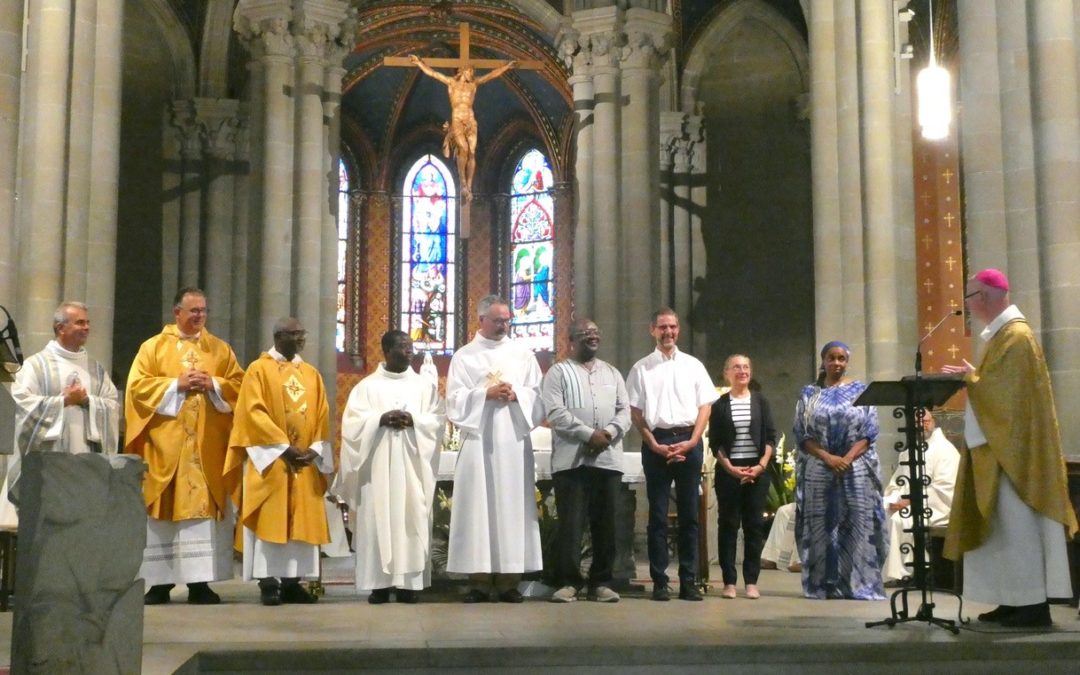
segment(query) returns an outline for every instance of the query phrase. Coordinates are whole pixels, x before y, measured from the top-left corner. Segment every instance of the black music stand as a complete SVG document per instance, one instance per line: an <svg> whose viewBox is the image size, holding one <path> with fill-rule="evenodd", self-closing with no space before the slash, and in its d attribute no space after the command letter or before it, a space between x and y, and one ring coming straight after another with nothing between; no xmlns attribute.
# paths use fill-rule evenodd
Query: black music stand
<svg viewBox="0 0 1080 675"><path fill-rule="evenodd" d="M929 529L926 522L930 511L926 504L925 488L930 481L924 472L924 454L927 447L923 432L922 421L928 409L942 405L965 385L962 377L957 375L906 376L899 381L872 382L853 404L861 406L895 406L892 417L904 420L905 441L895 443L895 449L900 452L908 448L908 460L901 463L909 467L909 475L900 479L902 483L906 482L910 494L902 495L911 501L906 508L912 516L912 529L904 531L913 533L913 562L906 564L912 568L912 574L903 580L903 587L893 593L890 600L892 616L881 621L867 623L866 627L885 625L892 627L899 623L914 621L922 621L945 628L956 634L959 630L954 621L935 617L933 613L934 605L930 598L933 588L933 567L926 554ZM912 592L921 593L921 603L914 615L909 610L908 594ZM956 597L963 605L959 594L949 590L940 590ZM898 597L902 603L902 610L897 608Z"/></svg>

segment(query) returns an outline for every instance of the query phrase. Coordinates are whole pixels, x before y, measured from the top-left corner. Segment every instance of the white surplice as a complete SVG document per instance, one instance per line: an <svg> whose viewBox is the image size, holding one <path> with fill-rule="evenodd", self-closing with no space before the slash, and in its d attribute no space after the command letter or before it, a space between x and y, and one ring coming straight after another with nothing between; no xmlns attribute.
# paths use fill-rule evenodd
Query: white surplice
<svg viewBox="0 0 1080 675"><path fill-rule="evenodd" d="M375 372L362 380L353 388L342 418L342 443L339 472L332 491L346 500L357 516L355 530L356 567L355 584L359 591L393 587L419 591L430 584L430 545L431 515L440 437L444 419L436 382L409 369L401 373L389 372L381 363ZM412 416L413 427L394 429L379 425L382 414L401 409Z"/></svg>
<svg viewBox="0 0 1080 675"><path fill-rule="evenodd" d="M534 495L535 475L533 451L529 434L544 418L540 396L541 370L532 352L506 338L496 341L477 334L473 341L456 352L451 362L447 382L447 416L461 431L461 446L456 466L450 529L447 571L461 573L518 573L542 569L542 560L537 509ZM512 385L517 401L486 400L486 390L499 382Z"/></svg>
<svg viewBox="0 0 1080 675"><path fill-rule="evenodd" d="M16 375L11 394L16 404L15 434L16 454L0 460L8 463L5 481L0 496L0 527L13 529L18 525L14 509L8 498L9 493L16 494L22 455L28 452L61 452L71 454L90 452L117 453L119 437L119 395L107 372L101 364L89 358L85 348L73 353L52 339L42 351L29 357ZM86 406L64 406L62 389L77 381L84 387L88 395Z"/></svg>

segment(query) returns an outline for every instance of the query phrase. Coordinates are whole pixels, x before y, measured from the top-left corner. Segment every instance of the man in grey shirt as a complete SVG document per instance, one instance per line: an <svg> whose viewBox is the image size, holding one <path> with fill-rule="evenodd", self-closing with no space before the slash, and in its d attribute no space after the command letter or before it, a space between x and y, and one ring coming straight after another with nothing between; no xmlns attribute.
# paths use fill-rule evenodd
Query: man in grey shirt
<svg viewBox="0 0 1080 675"><path fill-rule="evenodd" d="M552 472L559 523L553 574L558 589L551 598L552 602L572 602L585 584L581 571L581 542L587 517L590 525L593 556L588 579L588 599L600 602L618 602L619 596L610 586L615 555L615 507L622 474L622 440L631 423L625 380L615 367L595 357L600 344L600 331L590 319L580 319L572 324L570 334L571 356L551 367L543 380L541 393L548 422L552 430Z"/></svg>

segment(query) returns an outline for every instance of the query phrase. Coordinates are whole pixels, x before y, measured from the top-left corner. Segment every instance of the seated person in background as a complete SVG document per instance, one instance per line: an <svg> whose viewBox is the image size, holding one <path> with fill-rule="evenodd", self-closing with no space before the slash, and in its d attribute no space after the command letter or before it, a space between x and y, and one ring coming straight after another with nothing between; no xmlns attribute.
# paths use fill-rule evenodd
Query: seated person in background
<svg viewBox="0 0 1080 675"><path fill-rule="evenodd" d="M923 419L923 429L928 446L924 458L924 473L931 481L925 490L926 504L931 510L927 527L947 526L952 503L953 491L959 464L959 452L936 425L932 416L928 410ZM899 580L910 573L910 569L904 565L912 560L912 553L902 554L901 543L913 544L913 534L903 531L911 527L912 521L911 515L902 515L900 511L911 502L901 497L911 490L906 480L902 485L898 478L909 475L909 467L904 465L909 454L907 450L900 454L899 463L884 493L885 508L889 513L890 545L883 572L886 581Z"/></svg>

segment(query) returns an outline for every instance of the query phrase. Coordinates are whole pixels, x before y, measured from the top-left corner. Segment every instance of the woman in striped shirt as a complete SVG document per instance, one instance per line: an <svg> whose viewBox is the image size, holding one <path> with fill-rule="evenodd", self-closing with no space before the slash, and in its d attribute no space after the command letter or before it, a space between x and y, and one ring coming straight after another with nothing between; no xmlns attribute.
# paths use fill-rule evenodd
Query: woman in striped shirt
<svg viewBox="0 0 1080 675"><path fill-rule="evenodd" d="M724 585L722 598L735 598L738 576L735 562L738 531L741 523L744 535L744 551L743 572L747 598L756 599L761 596L757 584L760 568L760 558L765 536L763 516L770 480L766 470L774 451L776 433L767 400L759 392L750 390L752 371L750 359L739 353L726 358L723 375L731 390L713 404L709 433L710 447L716 458L715 488L717 497L719 556Z"/></svg>

